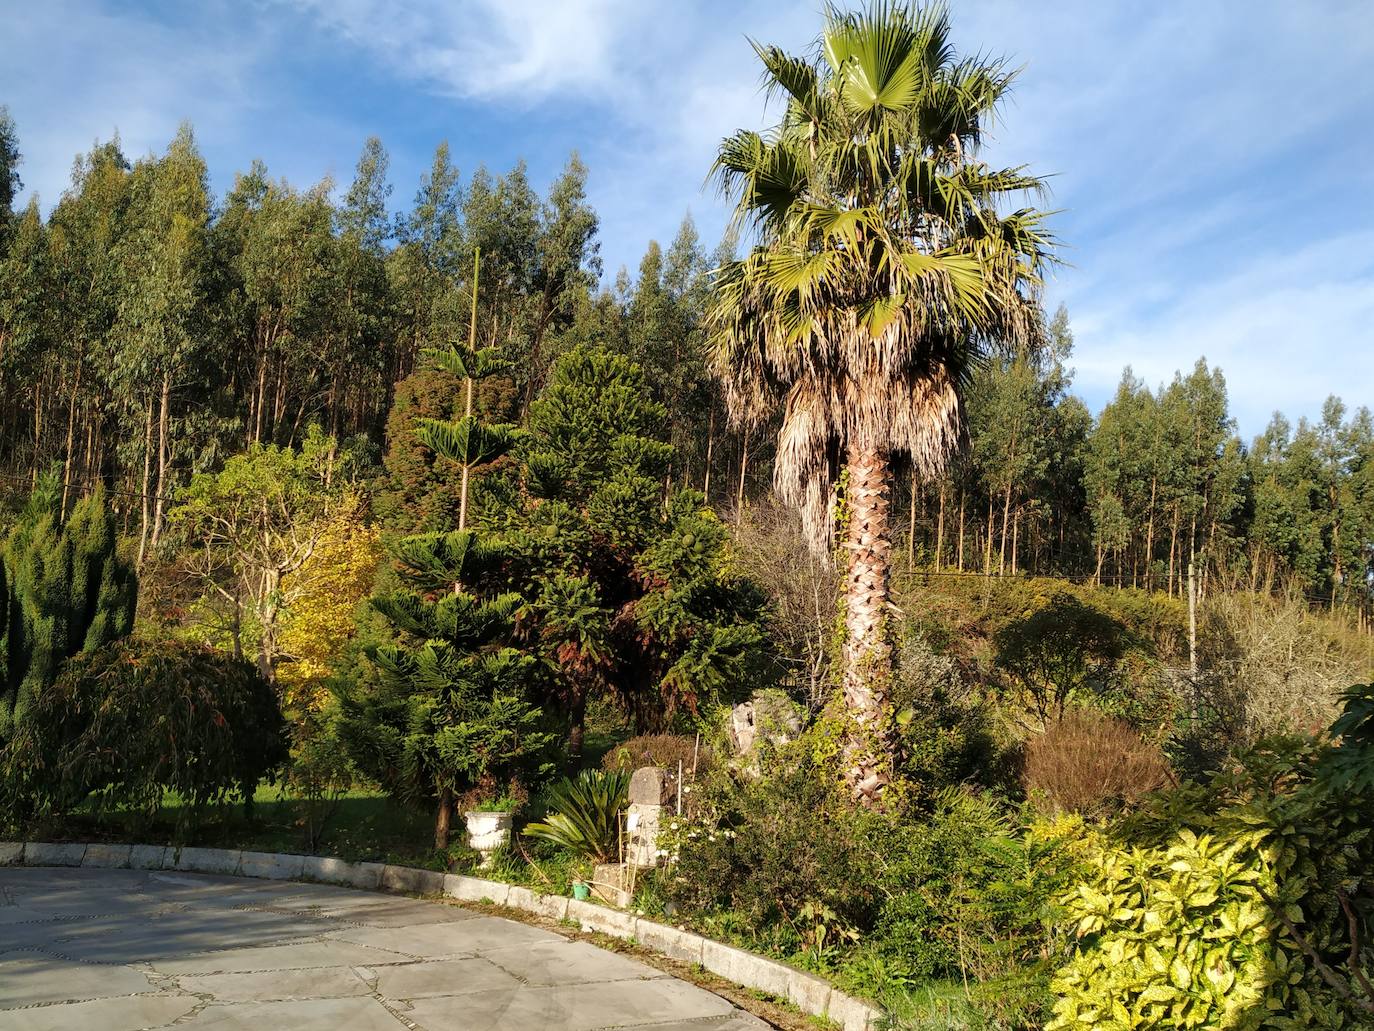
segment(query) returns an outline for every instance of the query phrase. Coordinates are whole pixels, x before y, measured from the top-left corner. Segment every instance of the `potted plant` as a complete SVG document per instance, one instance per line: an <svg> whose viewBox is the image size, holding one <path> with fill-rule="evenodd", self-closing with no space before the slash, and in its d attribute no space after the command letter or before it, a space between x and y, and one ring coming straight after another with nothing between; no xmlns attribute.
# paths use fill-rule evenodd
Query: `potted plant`
<svg viewBox="0 0 1374 1031"><path fill-rule="evenodd" d="M481 855L480 867L490 866L497 851L508 846L511 842L514 813L525 801L520 792L509 790L498 795L482 794L472 800L471 805L464 813L469 847Z"/></svg>

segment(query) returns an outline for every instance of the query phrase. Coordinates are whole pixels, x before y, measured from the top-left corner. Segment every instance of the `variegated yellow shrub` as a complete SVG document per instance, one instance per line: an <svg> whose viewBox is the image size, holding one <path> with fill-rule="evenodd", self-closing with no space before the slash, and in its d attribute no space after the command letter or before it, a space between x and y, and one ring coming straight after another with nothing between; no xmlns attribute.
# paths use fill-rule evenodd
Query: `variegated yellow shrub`
<svg viewBox="0 0 1374 1031"><path fill-rule="evenodd" d="M1162 799L1154 811L1109 832L1086 830L1092 875L1063 901L1080 943L1074 959L1057 974L1051 987L1058 999L1047 1031L1189 1028L1295 1031L1301 1028L1339 1029L1374 1026L1374 996L1361 984L1374 896L1374 856L1368 800L1332 792L1319 781L1306 754L1276 772L1272 766L1249 781L1205 789L1188 786Z"/></svg>

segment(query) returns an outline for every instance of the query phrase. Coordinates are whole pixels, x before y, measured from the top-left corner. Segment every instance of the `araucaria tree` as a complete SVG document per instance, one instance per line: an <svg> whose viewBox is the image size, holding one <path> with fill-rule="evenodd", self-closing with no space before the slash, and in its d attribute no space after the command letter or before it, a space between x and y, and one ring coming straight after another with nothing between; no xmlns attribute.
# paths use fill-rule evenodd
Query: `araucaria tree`
<svg viewBox="0 0 1374 1031"><path fill-rule="evenodd" d="M885 628L889 599L889 494L894 456L907 452L918 474L930 480L942 472L965 434L961 390L982 356L1000 345L1027 345L1042 329L1036 293L1050 243L1038 211L1008 204L1008 199L1042 190L1042 181L1021 168L993 169L977 157L985 128L1015 76L999 61L955 56L945 11L900 3L877 3L857 15L829 8L815 59L756 45L769 89L787 104L781 123L765 134L743 130L723 141L713 170L722 189L735 200L740 227L754 231L755 244L746 256L720 269L711 321L714 369L724 382L733 419L748 426L782 406L774 484L782 497L801 510L815 549L830 553L835 510L832 488L844 467L845 629L843 699L847 720L842 775L857 798L871 803L889 780L887 695L893 656Z"/></svg>
<svg viewBox="0 0 1374 1031"><path fill-rule="evenodd" d="M542 712L525 697L535 660L510 646L515 611L521 600L518 594L485 590L499 572L504 558L503 549L467 530L411 536L398 543L395 553L406 584L402 589L372 598L372 604L396 629L401 642L369 649L377 674L375 680L343 696L341 732L355 762L395 796L408 801L427 801L435 806L434 847L446 848L456 795L475 788L495 795L503 780L539 765L539 757L553 738L542 729Z"/></svg>
<svg viewBox="0 0 1374 1031"><path fill-rule="evenodd" d="M474 788L494 795L501 781L536 766L554 736L542 730L543 714L527 697L535 660L512 646L515 613L522 596L499 588L507 555L501 544L466 527L470 473L500 458L515 441L515 427L484 424L472 410L475 381L503 370L495 350L452 345L426 351L425 356L464 383L464 416L450 421L421 419L415 433L425 445L457 466L461 480L456 531L413 534L393 546L404 587L373 598L371 603L397 631L398 643L368 650L377 674L374 682L344 697L342 731L357 764L399 798L430 801L435 807L435 848L446 848L456 795ZM477 300L472 301L472 339L476 334Z"/></svg>
<svg viewBox="0 0 1374 1031"><path fill-rule="evenodd" d="M739 692L763 661L763 593L731 567L727 531L696 490L663 490L675 449L664 438L669 427L666 409L650 398L644 370L621 354L580 345L556 361L544 391L531 407L520 478L502 518L491 520L504 531L519 588L528 601L521 611L522 631L534 645L554 699L567 720L569 752L580 754L586 705L594 696L610 696L620 703L641 731L663 729L677 712Z"/></svg>

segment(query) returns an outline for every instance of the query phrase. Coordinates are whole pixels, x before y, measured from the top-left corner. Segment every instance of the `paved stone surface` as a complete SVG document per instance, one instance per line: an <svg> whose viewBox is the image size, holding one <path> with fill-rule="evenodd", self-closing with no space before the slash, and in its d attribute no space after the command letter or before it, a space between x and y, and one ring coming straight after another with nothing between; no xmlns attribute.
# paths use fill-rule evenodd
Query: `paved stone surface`
<svg viewBox="0 0 1374 1031"><path fill-rule="evenodd" d="M719 997L631 959L541 929L440 904L316 884L139 868L129 869L0 867L0 1031L134 1031L172 1026L200 1031L402 1031L596 1031L603 1028L653 1028L657 1031L765 1031L767 1026ZM254 872L277 873L265 860Z"/></svg>

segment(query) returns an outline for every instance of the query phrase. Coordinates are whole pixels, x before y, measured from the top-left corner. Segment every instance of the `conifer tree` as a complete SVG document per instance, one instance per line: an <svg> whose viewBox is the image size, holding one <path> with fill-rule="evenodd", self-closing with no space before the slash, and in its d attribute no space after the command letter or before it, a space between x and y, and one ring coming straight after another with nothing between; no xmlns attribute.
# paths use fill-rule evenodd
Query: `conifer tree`
<svg viewBox="0 0 1374 1031"><path fill-rule="evenodd" d="M506 369L493 348L475 348L477 300L474 288L470 345L427 350L424 356L464 383L464 415L454 420L421 419L416 434L425 445L458 465L461 475L457 530L405 536L393 548L405 587L373 598L372 605L397 631L400 643L372 647L368 653L377 672L376 683L343 699L343 733L356 762L399 798L436 804L434 847L446 849L455 796L474 787L492 793L503 779L535 766L552 737L541 729L543 713L525 698L534 660L510 645L520 594L489 590L505 563L502 546L466 528L470 473L502 456L515 442L514 426L485 424L473 411L475 381Z"/></svg>
<svg viewBox="0 0 1374 1031"><path fill-rule="evenodd" d="M456 463L460 469L458 531L467 527L470 477L474 468L489 464L506 454L515 442L516 427L506 424L485 424L474 412L474 392L477 381L508 371L509 363L503 360L495 348L476 347L478 308L478 279L481 255L479 249L474 251L474 269L469 346L452 345L443 349L426 349L424 355L440 369L463 381L464 411L463 417L453 420L420 419L417 434L418 438L434 452Z"/></svg>
<svg viewBox="0 0 1374 1031"><path fill-rule="evenodd" d="M372 604L397 630L402 642L368 649L377 674L375 682L343 696L342 737L358 765L400 799L435 804L434 847L446 848L456 795L476 787L493 793L505 779L523 772L539 772L540 757L552 739L542 728L542 712L524 696L534 660L509 645L519 594L491 593L476 585L489 583L503 563L504 550L469 530L413 535L396 544L395 551L407 587L372 599Z"/></svg>
<svg viewBox="0 0 1374 1031"><path fill-rule="evenodd" d="M133 568L118 555L115 522L99 489L77 503L65 524L60 519L61 491L57 476L42 477L4 548L2 561L4 621L0 626L0 741L7 739L32 702L53 683L63 660L126 636L132 628L136 597L136 580Z"/></svg>
<svg viewBox="0 0 1374 1031"><path fill-rule="evenodd" d="M522 592L529 600L521 613L569 727L569 752L580 753L586 704L596 694L609 694L627 710L641 729L661 729L674 713L742 685L761 654L762 595L729 567L726 529L695 490L681 490L664 497L663 480L674 450L663 438L670 429L663 406L650 399L642 369L623 355L582 345L558 359L543 395L531 407L528 439L523 455L523 493L506 512L504 527Z"/></svg>

